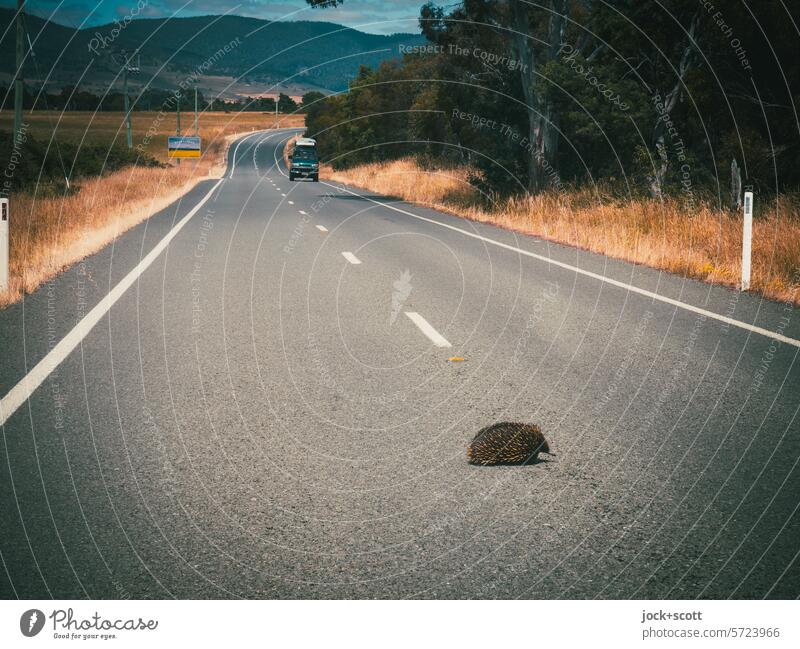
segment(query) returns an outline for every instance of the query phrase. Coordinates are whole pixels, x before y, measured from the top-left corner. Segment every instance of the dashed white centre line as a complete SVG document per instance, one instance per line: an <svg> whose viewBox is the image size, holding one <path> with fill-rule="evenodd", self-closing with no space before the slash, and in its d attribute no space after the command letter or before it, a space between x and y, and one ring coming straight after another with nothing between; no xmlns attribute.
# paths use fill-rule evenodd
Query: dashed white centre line
<svg viewBox="0 0 800 649"><path fill-rule="evenodd" d="M285 193L281 193L282 197L286 197L286 194Z"/></svg>
<svg viewBox="0 0 800 649"><path fill-rule="evenodd" d="M302 210L298 210L299 213L303 215L307 215L307 213L306 212Z"/></svg>
<svg viewBox="0 0 800 649"><path fill-rule="evenodd" d="M316 225L316 227L319 231L324 232L328 232L327 228L321 225Z"/></svg>
<svg viewBox="0 0 800 649"><path fill-rule="evenodd" d="M341 254L344 256L347 261L354 265L361 264L361 262L353 253L349 252L342 252Z"/></svg>
<svg viewBox="0 0 800 649"><path fill-rule="evenodd" d="M288 204L293 205L294 205L294 201L289 200L288 203Z"/></svg>
<svg viewBox="0 0 800 649"><path fill-rule="evenodd" d="M424 334L438 347L451 347L451 344L428 323L426 319L416 312L404 312Z"/></svg>

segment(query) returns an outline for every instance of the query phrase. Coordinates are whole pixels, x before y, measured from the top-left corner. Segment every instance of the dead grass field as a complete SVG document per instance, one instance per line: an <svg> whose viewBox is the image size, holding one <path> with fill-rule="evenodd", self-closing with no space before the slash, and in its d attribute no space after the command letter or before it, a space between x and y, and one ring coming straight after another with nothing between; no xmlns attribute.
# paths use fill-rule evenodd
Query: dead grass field
<svg viewBox="0 0 800 649"><path fill-rule="evenodd" d="M258 113L204 113L200 120L200 134L203 139L204 154L200 160L183 160L179 166L173 162L168 168L130 167L92 179L75 179L80 189L66 196L40 196L35 192L12 195L12 225L10 235L10 266L9 291L0 292L0 307L13 303L77 261L100 249L114 238L168 205L206 178L219 176L225 168L225 152L229 143L235 136L254 130L275 127L275 116ZM123 113L75 113L37 112L24 115L27 132L39 141L48 141L54 131L59 142L89 142L106 146L125 144ZM175 133L175 114L169 114L163 119L156 113L133 113L134 147L142 145L143 151L167 163L167 137ZM279 116L278 127L304 126L303 115ZM185 112L182 117L182 133L193 134L192 115ZM5 110L0 116L0 129L11 130L12 115Z"/></svg>
<svg viewBox="0 0 800 649"><path fill-rule="evenodd" d="M439 209L474 220L493 223L503 227L711 283L737 286L740 278L742 217L702 202L689 213L683 203L677 199L655 200L620 200L598 188L580 190L568 193L549 192L536 196L503 200L487 208L480 203L478 193L467 181L471 171L466 168L423 170L415 160L406 159L384 163L370 164L339 172L323 167L322 177ZM784 195L762 207L754 220L752 276L751 289L769 298L800 305L800 195Z"/></svg>

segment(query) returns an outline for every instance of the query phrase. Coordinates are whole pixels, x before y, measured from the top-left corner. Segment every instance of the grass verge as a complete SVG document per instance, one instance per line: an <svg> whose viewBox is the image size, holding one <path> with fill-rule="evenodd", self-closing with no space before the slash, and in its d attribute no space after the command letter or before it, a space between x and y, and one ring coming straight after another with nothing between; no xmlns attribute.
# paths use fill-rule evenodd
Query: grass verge
<svg viewBox="0 0 800 649"><path fill-rule="evenodd" d="M431 207L473 220L492 223L502 227L715 284L738 286L741 270L742 217L720 209L707 202L700 202L689 212L681 200L621 199L597 187L563 193L547 192L536 196L516 197L490 203L482 201L477 191L468 181L473 171L466 167L423 169L417 161L411 158L365 165L341 171L323 167L321 174L326 179L354 185L375 192ZM754 220L751 290L775 300L800 305L800 195L781 195L762 207Z"/></svg>

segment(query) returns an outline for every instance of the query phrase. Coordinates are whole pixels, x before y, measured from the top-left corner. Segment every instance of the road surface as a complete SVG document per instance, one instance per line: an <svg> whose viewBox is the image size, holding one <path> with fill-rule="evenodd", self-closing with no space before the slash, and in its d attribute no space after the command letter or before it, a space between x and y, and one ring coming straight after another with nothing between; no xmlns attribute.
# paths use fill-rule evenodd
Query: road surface
<svg viewBox="0 0 800 649"><path fill-rule="evenodd" d="M800 310L333 184L288 181L280 156L290 130L252 134L232 147L225 180L203 182L185 197L0 315L2 426L0 453L0 593L6 598L794 598L800 596L800 367ZM479 428L502 419L540 423L556 455L530 466L480 468L466 464L465 446Z"/></svg>

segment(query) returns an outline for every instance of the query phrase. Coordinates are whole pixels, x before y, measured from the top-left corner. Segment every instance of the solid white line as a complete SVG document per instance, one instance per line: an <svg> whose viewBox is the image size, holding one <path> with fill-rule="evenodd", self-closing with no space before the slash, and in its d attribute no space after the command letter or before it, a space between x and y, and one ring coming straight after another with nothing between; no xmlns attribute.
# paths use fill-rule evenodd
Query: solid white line
<svg viewBox="0 0 800 649"><path fill-rule="evenodd" d="M405 315L409 317L420 330L438 347L451 347L450 343L429 324L425 318L418 313L414 312L405 312Z"/></svg>
<svg viewBox="0 0 800 649"><path fill-rule="evenodd" d="M700 314L712 319L800 348L800 341L772 331L744 322L649 291L645 289L598 274L566 263L479 235L457 227L428 218L354 192L346 188L328 183L322 183L333 188L338 188L353 195L398 212L429 223L458 232L465 235L526 256L531 257L600 281L694 313Z"/></svg>
<svg viewBox="0 0 800 649"><path fill-rule="evenodd" d="M224 179L220 179L214 185L189 213L176 223L158 244L57 344L53 347L49 353L0 400L0 425L4 424L18 408L22 406L58 365L75 349L92 329L119 299L164 250L184 226L201 208L211 197Z"/></svg>
<svg viewBox="0 0 800 649"><path fill-rule="evenodd" d="M356 265L357 264L361 264L361 262L353 253L349 252L344 252L340 253L345 257L346 260L352 264Z"/></svg>
<svg viewBox="0 0 800 649"><path fill-rule="evenodd" d="M316 227L319 231L324 232L328 232L327 228L321 225L316 225Z"/></svg>

